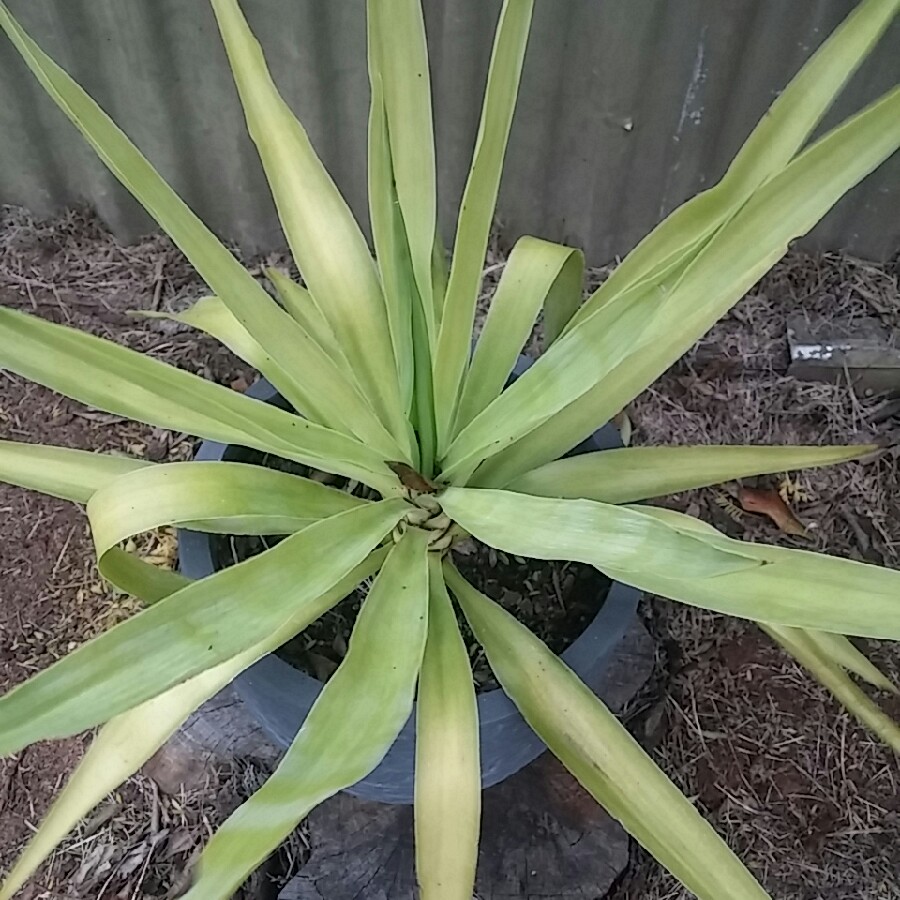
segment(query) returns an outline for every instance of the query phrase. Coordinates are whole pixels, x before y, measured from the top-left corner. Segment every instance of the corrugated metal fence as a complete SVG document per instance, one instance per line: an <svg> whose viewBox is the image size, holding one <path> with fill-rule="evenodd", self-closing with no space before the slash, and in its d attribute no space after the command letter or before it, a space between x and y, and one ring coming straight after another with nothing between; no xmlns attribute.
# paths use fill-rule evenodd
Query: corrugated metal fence
<svg viewBox="0 0 900 900"><path fill-rule="evenodd" d="M508 238L528 232L585 247L592 262L603 262L626 251L671 208L716 178L779 89L855 2L844 0L538 0L499 213ZM255 154L248 138L209 6L204 0L8 0L10 7L43 46L85 86L139 144L153 162L216 231L253 251L283 244ZM365 221L367 84L363 0L244 0L243 6L268 55L276 80L306 125L319 152L361 219ZM23 204L41 215L80 201L91 203L118 234L130 238L152 227L42 93L5 40L0 42L0 202ZM473 143L499 0L425 0L434 78L442 221L449 238ZM842 202L806 243L815 247L843 247L869 258L886 258L900 247L900 154ZM900 80L900 24L896 22L839 102L829 124L861 106Z"/></svg>

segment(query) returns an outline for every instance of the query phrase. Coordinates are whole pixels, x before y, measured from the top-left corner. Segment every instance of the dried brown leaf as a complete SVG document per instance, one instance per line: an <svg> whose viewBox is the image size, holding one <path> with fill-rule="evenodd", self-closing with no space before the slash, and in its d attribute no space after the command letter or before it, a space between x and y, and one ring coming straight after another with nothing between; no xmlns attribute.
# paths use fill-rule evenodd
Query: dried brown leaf
<svg viewBox="0 0 900 900"><path fill-rule="evenodd" d="M768 517L783 533L798 536L807 536L807 529L797 518L784 500L776 490L766 489L741 488L738 497L741 506L744 511L760 514Z"/></svg>

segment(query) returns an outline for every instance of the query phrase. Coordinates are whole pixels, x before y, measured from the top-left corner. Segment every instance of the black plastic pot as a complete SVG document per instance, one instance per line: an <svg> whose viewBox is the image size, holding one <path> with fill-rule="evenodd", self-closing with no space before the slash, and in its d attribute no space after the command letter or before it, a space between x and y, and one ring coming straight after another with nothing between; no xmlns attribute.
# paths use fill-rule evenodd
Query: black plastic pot
<svg viewBox="0 0 900 900"><path fill-rule="evenodd" d="M235 689L276 745L288 748L324 685L271 653L236 678ZM484 788L499 783L538 757L545 748L501 689L478 695L482 781ZM603 607L581 636L561 655L564 661L599 695L611 654L635 615L639 593L634 589L613 581ZM381 763L372 773L349 789L349 793L365 799L389 803L408 804L413 803L415 736L414 713ZM179 533L180 570L190 578L203 578L215 571L209 535L182 529ZM616 429L608 424L568 455L622 446ZM243 458L244 448L204 441L194 459L235 461ZM259 381L246 393L267 403L281 400L268 382ZM523 357L516 369L516 376L527 368L531 361Z"/></svg>

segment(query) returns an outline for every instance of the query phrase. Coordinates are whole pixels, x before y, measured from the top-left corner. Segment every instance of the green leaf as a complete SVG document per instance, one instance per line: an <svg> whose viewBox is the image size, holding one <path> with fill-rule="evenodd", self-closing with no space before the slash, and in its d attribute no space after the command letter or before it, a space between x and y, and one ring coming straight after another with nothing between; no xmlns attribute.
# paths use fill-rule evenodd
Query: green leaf
<svg viewBox="0 0 900 900"><path fill-rule="evenodd" d="M377 766L410 716L427 633L428 596L427 533L410 528L391 552L361 609L344 661L325 686L292 745L267 783L232 815L210 841L199 862L197 879L184 900L218 900L231 894L247 876L276 847L317 804L363 778Z"/></svg>
<svg viewBox="0 0 900 900"><path fill-rule="evenodd" d="M847 637L837 634L811 630L805 630L805 637L814 643L825 657L850 672L857 675L872 685L895 695L900 695L900 689L865 656Z"/></svg>
<svg viewBox="0 0 900 900"><path fill-rule="evenodd" d="M436 426L433 393L432 355L430 349L426 318L423 306L416 294L412 299L413 361L414 369L414 391L412 416L419 449L421 470L430 477L434 474L436 453Z"/></svg>
<svg viewBox="0 0 900 900"><path fill-rule="evenodd" d="M622 308L645 306L648 325L624 362L616 366L602 381L515 446L480 472L476 483L499 487L538 465L557 459L622 409L681 356L784 255L791 240L808 232L842 196L900 147L900 88L896 88L813 144L777 176L769 180L678 276L657 285L652 280L632 288L628 297L600 308L574 327L533 367L532 372L571 336L590 323L616 323ZM572 365L593 365L590 354L604 356L609 348L617 352L621 349L609 340L573 353ZM665 298L663 303L652 302L656 296Z"/></svg>
<svg viewBox="0 0 900 900"><path fill-rule="evenodd" d="M762 629L786 650L848 710L856 718L896 752L900 754L900 726L881 710L879 706L850 678L837 662L828 657L822 646L811 634L800 629L762 625Z"/></svg>
<svg viewBox="0 0 900 900"><path fill-rule="evenodd" d="M299 351L307 355L307 365L311 368L305 406L294 405L299 411L312 410L314 420L350 434L354 434L370 445L396 448L390 452L401 452L397 444L374 415L364 399L355 373L327 320L306 289L275 268L267 268L266 274L288 312L299 324L315 345L311 351L306 343ZM265 375L267 370L247 359ZM277 388L279 384L272 378L268 378ZM234 351L246 359L239 350Z"/></svg>
<svg viewBox="0 0 900 900"><path fill-rule="evenodd" d="M223 443L234 443L268 452L327 471L357 479L385 493L397 493L396 480L378 453L349 437L283 411L106 340L9 309L0 309L0 365L83 403L111 413L125 416L159 427L190 433Z"/></svg>
<svg viewBox="0 0 900 900"><path fill-rule="evenodd" d="M434 449L434 420L431 379L431 346L436 337L433 305L424 305L417 289L407 234L396 189L381 64L382 53L378 11L370 3L367 16L371 102L369 124L369 200L372 229L399 378L402 403L417 438L412 441L414 453L418 448L417 468L429 474L433 471Z"/></svg>
<svg viewBox="0 0 900 900"><path fill-rule="evenodd" d="M365 559L378 542L397 524L409 506L400 499L365 505L311 525L262 554L188 586L91 641L0 698L0 756L10 754L35 741L63 737L90 728L246 650L302 612L314 618L324 612L318 599Z"/></svg>
<svg viewBox="0 0 900 900"><path fill-rule="evenodd" d="M345 492L308 479L259 466L232 462L178 462L145 468L119 478L95 492L88 502L87 509L102 572L104 553L129 537L163 526L177 525L211 533L284 535L299 531L317 521L367 504Z"/></svg>
<svg viewBox="0 0 900 900"><path fill-rule="evenodd" d="M245 112L248 128L262 160L287 240L310 293L329 323L354 367L362 389L382 421L407 452L407 434L385 307L375 267L364 237L346 203L314 151L307 134L280 95L268 71L261 48L251 32L236 0L211 0Z"/></svg>
<svg viewBox="0 0 900 900"><path fill-rule="evenodd" d="M160 317L182 322L210 334L263 374L296 410L316 422L349 435L354 435L388 457L401 453L397 444L371 410L347 368L340 364L342 356L325 349L301 325L296 335L295 356L304 379L301 387L293 387L288 374L247 331L218 297L206 297L199 300L187 311L180 313L142 313L150 317Z"/></svg>
<svg viewBox="0 0 900 900"><path fill-rule="evenodd" d="M429 326L429 334L434 334L435 324L432 273L432 258L436 225L436 208L437 198L431 88L425 30L420 0L396 0L390 4L374 0L368 0L369 52L377 55L376 66L380 77L392 169L401 222L404 230L416 286Z"/></svg>
<svg viewBox="0 0 900 900"><path fill-rule="evenodd" d="M329 323L309 293L307 289L276 268L270 267L263 270L272 284L282 304L288 312L326 353L355 383L355 376L342 348L336 339Z"/></svg>
<svg viewBox="0 0 900 900"><path fill-rule="evenodd" d="M640 842L651 854L701 900L765 900L769 897L718 835L587 686L515 618L471 586L448 562L445 566L445 579L461 604L473 632L484 647L493 672L530 726L590 794Z"/></svg>
<svg viewBox="0 0 900 900"><path fill-rule="evenodd" d="M215 294L219 296L239 321L278 363L300 394L307 387L308 367L296 350L304 341L303 331L276 303L165 182L129 139L88 95L29 38L0 2L0 24L46 91L89 142L109 169L150 213L184 253Z"/></svg>
<svg viewBox="0 0 900 900"><path fill-rule="evenodd" d="M868 637L900 639L900 572L810 552L748 543L727 538L697 520L669 510L647 507L618 507L587 500L554 500L501 491L451 488L439 496L444 512L478 539L507 553L540 559L568 559L596 566L610 577L651 593L711 610L769 624L786 625ZM666 526L662 531L650 526L650 521ZM696 543L682 543L683 538L692 538Z"/></svg>
<svg viewBox="0 0 900 900"><path fill-rule="evenodd" d="M78 503L86 504L95 491L121 476L154 465L148 461L47 445L0 441L0 481Z"/></svg>
<svg viewBox="0 0 900 900"><path fill-rule="evenodd" d="M10 900L63 839L92 808L133 774L174 734L192 712L227 685L242 671L289 639L312 621L307 609L260 642L237 656L188 680L110 720L92 741L86 753L0 889L0 900ZM379 568L385 554L379 550L353 570L318 601L323 609L334 605Z"/></svg>
<svg viewBox="0 0 900 900"><path fill-rule="evenodd" d="M513 444L552 418L604 380L616 367L630 356L639 355L647 345L655 315L659 316L656 294L659 289L647 289L633 304L618 304L591 317L559 339L525 372L475 417L455 438L443 462L443 477L455 484L466 483L479 463Z"/></svg>
<svg viewBox="0 0 900 900"><path fill-rule="evenodd" d="M585 454L547 464L512 481L508 489L518 492L547 497L595 500L614 504L629 503L752 476L829 465L855 459L878 450L878 444L843 446L713 446L645 447L608 450Z"/></svg>
<svg viewBox="0 0 900 900"><path fill-rule="evenodd" d="M468 532L489 545L514 554L539 559L557 559L583 562L605 570L670 572L674 569L688 578L705 579L723 577L726 573L758 568L760 564L735 541L734 548L725 550L711 546L705 539L682 533L635 508L622 507L586 500L561 500L533 497L506 491L449 488L438 497L443 511Z"/></svg>
<svg viewBox="0 0 900 900"><path fill-rule="evenodd" d="M189 325L213 337L227 347L236 355L259 371L298 412L318 423L343 429L343 425L329 420L326 406L315 403L315 396L307 389L307 385L295 386L283 369L250 334L218 296L202 297L186 310L180 313L132 310L132 314L147 318L164 319Z"/></svg>
<svg viewBox="0 0 900 900"><path fill-rule="evenodd" d="M465 380L456 426L457 432L466 425L502 392L546 300L548 313L555 309L553 316L545 316L545 335L547 330L559 332L558 321L566 315L562 307L568 308L570 298L580 299L584 262L583 254L579 251L526 235L517 242L508 259L492 301ZM547 318L557 320L554 326Z"/></svg>
<svg viewBox="0 0 900 900"><path fill-rule="evenodd" d="M318 337L314 336L301 323L294 354L304 379L302 387L295 387L286 371L247 331L218 297L205 297L183 313L138 312L144 316L166 318L192 326L214 337L263 374L295 409L315 422L359 438L387 457L401 453L397 444L376 417L361 394L344 356L333 341L330 347L323 347L319 339L327 338L328 326L324 320L319 320L320 330ZM293 289L304 290L285 277L269 273L269 277L277 282L286 294L293 295Z"/></svg>
<svg viewBox="0 0 900 900"><path fill-rule="evenodd" d="M150 605L191 584L191 580L171 570L146 562L132 554L118 548L112 548L104 555L102 575L119 590L139 598L146 605Z"/></svg>
<svg viewBox="0 0 900 900"><path fill-rule="evenodd" d="M462 199L434 366L434 399L437 416L438 451L441 456L448 448L462 381L469 357L472 330L482 271L518 89L532 15L533 0L504 0L495 36L482 113L470 171Z"/></svg>
<svg viewBox="0 0 900 900"><path fill-rule="evenodd" d="M469 900L473 897L481 808L481 783L479 753L478 713L469 659L444 582L440 557L433 553L430 557L430 586L428 635L417 694L415 797L415 826L416 868L422 900Z"/></svg>
<svg viewBox="0 0 900 900"><path fill-rule="evenodd" d="M371 227L384 298L404 409L408 411L412 409L414 382L411 282L414 280L396 194L379 61L377 17L370 12L367 16L368 54L371 100L368 128L368 192Z"/></svg>
<svg viewBox="0 0 900 900"><path fill-rule="evenodd" d="M638 587L695 605L773 625L786 625L816 631L895 640L900 636L900 610L896 600L900 586L900 572L818 553L736 541L726 537L704 522L671 510L655 507L639 507L640 511L661 521L682 532L698 535L712 545L726 549L736 545L765 564L746 579L723 577L715 585L698 582L688 585L669 579L646 578Z"/></svg>
<svg viewBox="0 0 900 900"><path fill-rule="evenodd" d="M658 279L697 253L717 229L738 211L760 186L783 170L804 144L852 75L874 47L900 8L900 0L866 0L856 7L842 24L832 33L775 100L748 138L717 185L694 197L677 209L640 242L580 310L573 324L644 279Z"/></svg>
<svg viewBox="0 0 900 900"><path fill-rule="evenodd" d="M545 350L557 340L581 304L585 262L582 250L571 250L572 255L558 278L552 286L544 303L543 328L543 346Z"/></svg>

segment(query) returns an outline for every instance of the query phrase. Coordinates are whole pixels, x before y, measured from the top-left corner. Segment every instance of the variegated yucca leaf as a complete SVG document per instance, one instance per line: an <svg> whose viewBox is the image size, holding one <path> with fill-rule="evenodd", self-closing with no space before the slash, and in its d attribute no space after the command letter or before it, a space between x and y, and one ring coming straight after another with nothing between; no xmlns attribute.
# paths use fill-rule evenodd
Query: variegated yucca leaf
<svg viewBox="0 0 900 900"><path fill-rule="evenodd" d="M225 661L261 641L305 608L314 610L312 618L324 612L315 605L332 586L363 561L404 514L402 500L363 505L309 526L257 557L183 588L82 646L0 698L0 756L13 753L35 741L68 736L97 725L191 677ZM328 554L322 554L323 545L332 548Z"/></svg>
<svg viewBox="0 0 900 900"><path fill-rule="evenodd" d="M367 398L398 441L407 442L409 437L400 399L399 387L382 292L366 241L352 214L311 145L306 132L281 97L269 73L260 46L252 34L236 0L211 0L245 111L248 127L262 160L288 242L311 295L345 349Z"/></svg>
<svg viewBox="0 0 900 900"><path fill-rule="evenodd" d="M519 240L509 256L473 354L471 364L466 377L455 426L456 431L465 426L501 393L535 324L541 309L545 308L545 335L548 319L558 320L555 331L561 331L560 323L576 308L580 300L584 266L583 254L579 251L526 236Z"/></svg>
<svg viewBox="0 0 900 900"><path fill-rule="evenodd" d="M878 41L900 8L899 0L864 0L810 58L784 90L779 94L737 154L719 183L683 204L655 228L623 261L593 295L576 317L575 321L611 300L620 298L629 288L646 280L661 280L687 260L695 256L713 234L735 215L762 185L784 169L806 142L843 87Z"/></svg>
<svg viewBox="0 0 900 900"><path fill-rule="evenodd" d="M900 641L900 571L809 552L740 542L707 528L697 529L692 518L666 509L620 506L585 500L560 500L527 496L513 492L451 488L441 497L444 510L467 531L491 546L512 554L541 559L571 559L596 566L610 576L647 592L751 620Z"/></svg>
<svg viewBox="0 0 900 900"><path fill-rule="evenodd" d="M462 382L468 358L482 268L495 209L502 170L532 17L533 0L504 0L496 32L485 93L484 105L475 144L471 167L461 203L434 364L434 401L439 455L443 455L449 445Z"/></svg>
<svg viewBox="0 0 900 900"><path fill-rule="evenodd" d="M410 528L390 552L361 609L344 660L323 689L293 743L266 784L222 825L200 858L196 881L184 900L220 900L231 895L247 875L273 851L315 805L363 778L380 762L411 713L428 630L428 602L429 588L427 532Z"/></svg>
<svg viewBox="0 0 900 900"><path fill-rule="evenodd" d="M428 634L417 696L415 784L415 819L416 869L422 900L471 900L473 895L481 811L481 780L479 758L478 712L470 662L444 581L440 556L432 553L430 561L430 586Z"/></svg>
<svg viewBox="0 0 900 900"><path fill-rule="evenodd" d="M558 458L615 415L672 364L730 308L784 255L791 240L808 232L841 197L900 147L900 86L818 140L777 175L769 180L686 266L661 281L649 279L630 289L630 300L606 304L576 324L522 378L482 413L483 425L516 405L530 413L538 426L528 431L520 424L518 443L510 447L500 439L488 446L481 433L467 435L478 423L478 419L459 435L448 457L449 462L478 445L482 459L500 453L479 472L477 483L496 488L531 469ZM590 324L610 323L618 338L625 310L634 310L639 304L648 311L635 327L627 358L613 366L599 365L595 348L586 348L568 365L583 367L590 390L571 391L570 403L548 416L549 407L529 398L520 383L555 376L553 353ZM621 347L603 342L605 353L621 357Z"/></svg>
<svg viewBox="0 0 900 900"><path fill-rule="evenodd" d="M297 411L313 421L379 446L387 453L397 453L399 449L358 393L353 375L336 349L336 341L326 345L328 327L324 319L318 320L313 313L304 321L298 315L300 304L294 292L305 290L284 276L272 273L268 276L280 289L280 296L291 298L285 305L302 328L296 351L329 385L328 390L317 393L305 385L299 388L293 385L283 367L255 340L218 297L210 296L196 301L192 307L182 313L149 312L135 311L140 315L155 318L166 318L194 327L215 338L260 372ZM320 327L315 334L308 330L309 326ZM308 306L314 308L310 299Z"/></svg>
<svg viewBox="0 0 900 900"><path fill-rule="evenodd" d="M53 446L6 441L0 441L0 481L85 505L96 491L122 476L153 465L150 461Z"/></svg>
<svg viewBox="0 0 900 900"><path fill-rule="evenodd" d="M85 333L9 309L0 309L0 365L95 408L173 430L185 432L224 443L236 443L356 479L388 492L395 490L396 481L381 456L355 439L237 393L152 358Z"/></svg>
<svg viewBox="0 0 900 900"><path fill-rule="evenodd" d="M841 663L841 659L846 659L846 647L836 656L829 653L827 645L813 632L770 625L762 625L762 629L786 650L826 688L856 718L896 752L900 755L900 726L883 711L848 675ZM875 674L870 672L868 680L875 681L884 688L885 677L875 668ZM857 665L868 672L871 665L866 659L867 664ZM888 680L887 687L893 692L897 691Z"/></svg>
<svg viewBox="0 0 900 900"><path fill-rule="evenodd" d="M459 600L473 631L483 646L496 677L528 723L582 785L648 850L702 900L765 900L769 897L722 840L596 696L560 659L511 615L475 589L449 563L444 569L450 588Z"/></svg>
<svg viewBox="0 0 900 900"><path fill-rule="evenodd" d="M527 494L564 499L589 499L618 504L629 503L753 476L830 465L858 458L877 451L878 444L863 444L852 446L738 446L636 447L589 453L550 463L527 473L512 482L508 489Z"/></svg>

